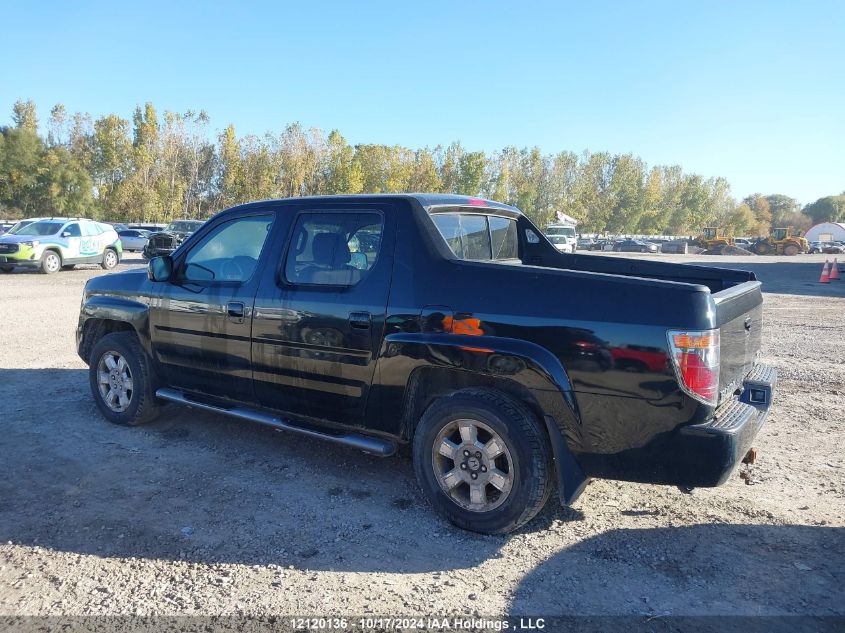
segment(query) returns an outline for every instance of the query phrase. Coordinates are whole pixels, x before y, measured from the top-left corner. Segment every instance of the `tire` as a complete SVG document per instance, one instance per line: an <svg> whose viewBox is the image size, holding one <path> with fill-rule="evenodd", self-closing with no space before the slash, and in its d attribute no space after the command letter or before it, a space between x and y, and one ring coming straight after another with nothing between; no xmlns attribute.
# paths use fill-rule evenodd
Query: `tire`
<svg viewBox="0 0 845 633"><path fill-rule="evenodd" d="M107 249L104 251L103 258L101 263L101 267L106 270L111 270L115 268L119 263L119 259L116 251L112 249Z"/></svg>
<svg viewBox="0 0 845 633"><path fill-rule="evenodd" d="M116 332L103 337L94 345L89 358L89 384L96 403L100 411L107 420L115 424L126 426L136 426L150 422L158 416L160 409L155 397L157 381L147 356L133 332ZM124 398L118 397L122 391ZM106 360L110 355L112 362ZM129 383L127 389L127 370ZM109 367L114 364L114 371Z"/></svg>
<svg viewBox="0 0 845 633"><path fill-rule="evenodd" d="M796 245L792 244L788 244L784 249L784 254L788 256L796 256L800 252L800 248Z"/></svg>
<svg viewBox="0 0 845 633"><path fill-rule="evenodd" d="M760 242L754 246L754 252L759 255L765 255L769 254L770 249L768 244L764 242Z"/></svg>
<svg viewBox="0 0 845 633"><path fill-rule="evenodd" d="M413 460L417 480L425 495L437 511L454 525L467 530L488 534L503 534L513 531L531 520L545 505L553 488L551 450L547 434L541 423L525 405L498 391L474 388L461 390L439 399L429 406L419 422L413 442ZM470 477L476 477L474 486L480 493L473 498ZM491 455L500 441L502 452L491 459ZM478 448L474 453L466 450L473 447ZM472 427L465 433L460 427ZM471 428L475 428L474 443Z"/></svg>
<svg viewBox="0 0 845 633"><path fill-rule="evenodd" d="M5 266L0 266L0 270L4 273L10 273L14 270L14 266L8 265L3 265Z"/></svg>
<svg viewBox="0 0 845 633"><path fill-rule="evenodd" d="M62 263L61 256L56 251L50 250L46 250L42 255L40 266L40 272L47 274L52 274L59 271L62 267Z"/></svg>

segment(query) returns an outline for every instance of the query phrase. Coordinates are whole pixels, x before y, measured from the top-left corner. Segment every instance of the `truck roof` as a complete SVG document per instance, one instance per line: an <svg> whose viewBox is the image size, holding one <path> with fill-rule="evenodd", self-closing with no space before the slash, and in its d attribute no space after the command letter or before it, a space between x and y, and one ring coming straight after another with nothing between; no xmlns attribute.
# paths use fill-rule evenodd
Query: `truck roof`
<svg viewBox="0 0 845 633"><path fill-rule="evenodd" d="M248 203L243 206L259 205L271 202L315 200L331 201L379 199L413 199L417 201L429 212L440 207L452 207L456 206L486 208L490 208L508 211L514 214L522 214L518 208L502 203L482 198L455 194L435 193L380 193L378 194L350 194L309 196L268 200Z"/></svg>

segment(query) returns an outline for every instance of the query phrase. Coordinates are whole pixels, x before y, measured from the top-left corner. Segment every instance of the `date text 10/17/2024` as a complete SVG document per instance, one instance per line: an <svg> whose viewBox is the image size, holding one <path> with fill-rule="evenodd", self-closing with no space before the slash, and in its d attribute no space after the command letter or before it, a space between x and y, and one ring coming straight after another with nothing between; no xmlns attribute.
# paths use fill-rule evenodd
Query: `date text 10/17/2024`
<svg viewBox="0 0 845 633"><path fill-rule="evenodd" d="M545 629L545 619L524 617L505 619L430 617L379 617L350 618L338 617L295 617L290 619L289 623L292 629L306 631L380 630L384 631L395 630L425 630L488 631L504 631L508 630L521 631L537 631Z"/></svg>

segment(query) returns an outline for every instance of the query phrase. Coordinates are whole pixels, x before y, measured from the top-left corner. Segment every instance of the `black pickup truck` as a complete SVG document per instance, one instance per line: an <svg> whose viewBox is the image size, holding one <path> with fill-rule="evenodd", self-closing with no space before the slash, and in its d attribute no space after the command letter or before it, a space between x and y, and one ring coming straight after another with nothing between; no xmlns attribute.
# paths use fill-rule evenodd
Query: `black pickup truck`
<svg viewBox="0 0 845 633"><path fill-rule="evenodd" d="M771 404L776 374L758 361L762 327L762 288L752 272L559 252L517 208L486 200L449 195L419 194L316 197L250 203L219 213L169 255L151 260L148 267L90 279L85 289L77 333L78 353L90 368L90 385L100 411L111 422L133 426L154 419L163 402L174 402L321 438L387 457L401 448L411 453L421 488L435 508L460 527L487 533L507 533L533 518L556 487L562 503L572 503L592 476L691 487L720 485L747 454Z"/></svg>

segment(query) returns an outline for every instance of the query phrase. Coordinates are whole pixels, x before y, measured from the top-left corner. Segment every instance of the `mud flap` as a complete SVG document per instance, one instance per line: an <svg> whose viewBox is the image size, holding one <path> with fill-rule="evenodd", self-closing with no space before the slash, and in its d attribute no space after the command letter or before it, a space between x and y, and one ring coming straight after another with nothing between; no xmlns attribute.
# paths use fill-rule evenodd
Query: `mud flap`
<svg viewBox="0 0 845 633"><path fill-rule="evenodd" d="M559 428L551 416L543 416L552 447L558 486L558 491L561 504L570 505L580 496L589 481L567 447L565 440Z"/></svg>

